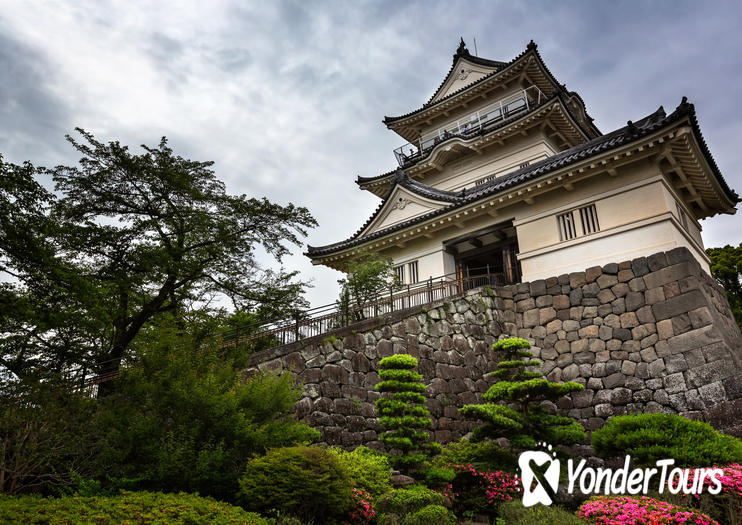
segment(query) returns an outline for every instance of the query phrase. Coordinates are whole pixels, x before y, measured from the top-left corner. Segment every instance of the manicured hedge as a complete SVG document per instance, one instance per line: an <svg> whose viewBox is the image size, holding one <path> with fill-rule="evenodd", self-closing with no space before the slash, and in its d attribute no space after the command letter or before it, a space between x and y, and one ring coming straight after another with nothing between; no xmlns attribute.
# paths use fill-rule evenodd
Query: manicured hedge
<svg viewBox="0 0 742 525"><path fill-rule="evenodd" d="M0 496L0 523L57 524L82 524L109 525L122 523L184 525L210 524L221 525L233 524L248 525L271 525L274 521L263 518L259 515L213 499L190 494L167 494L152 492L122 492L120 496L98 497L87 497L71 496L56 498L45 498L37 496L22 496L18 497Z"/></svg>

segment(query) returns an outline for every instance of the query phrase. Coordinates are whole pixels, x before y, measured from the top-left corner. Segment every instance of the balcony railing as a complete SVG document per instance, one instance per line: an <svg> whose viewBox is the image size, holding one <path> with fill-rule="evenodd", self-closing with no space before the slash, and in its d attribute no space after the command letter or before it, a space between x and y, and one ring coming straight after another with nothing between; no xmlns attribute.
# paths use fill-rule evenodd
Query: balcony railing
<svg viewBox="0 0 742 525"><path fill-rule="evenodd" d="M449 125L423 135L416 141L408 143L394 150L395 157L400 166L404 166L423 157L436 145L451 138L456 137L467 139L479 133L485 132L506 119L528 111L546 101L546 96L535 86L530 86L481 109Z"/></svg>

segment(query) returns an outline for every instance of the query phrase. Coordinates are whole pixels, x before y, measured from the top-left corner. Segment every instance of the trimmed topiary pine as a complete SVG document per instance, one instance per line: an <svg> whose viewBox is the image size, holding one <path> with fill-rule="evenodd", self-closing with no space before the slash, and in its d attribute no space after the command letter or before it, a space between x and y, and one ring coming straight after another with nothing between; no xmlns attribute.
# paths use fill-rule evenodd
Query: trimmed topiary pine
<svg viewBox="0 0 742 525"><path fill-rule="evenodd" d="M379 415L379 424L387 430L378 438L390 449L400 451L400 455L392 456L391 460L394 467L407 472L424 462L427 455L435 451L435 444L428 443L429 435L424 429L430 427L431 421L428 410L424 405L427 399L422 394L427 388L422 382L422 376L414 370L418 364L418 360L408 354L399 354L384 358L379 361L379 374L381 381L375 386L379 392L392 394L388 397L382 397L376 401L376 410Z"/></svg>
<svg viewBox="0 0 742 525"><path fill-rule="evenodd" d="M561 397L584 389L583 385L573 382L560 383L548 381L541 372L529 371L528 368L539 366L542 362L532 359L529 342L521 338L507 338L499 341L493 345L493 351L502 353L502 359L497 366L497 370L490 374L499 380L483 395L484 404L464 405L459 411L467 418L483 421L484 425L475 429L472 436L472 442L487 438L508 438L513 449L535 449L540 441L555 445L571 445L585 440L586 436L584 429L578 422L571 418L554 414L540 404L544 401L555 401Z"/></svg>

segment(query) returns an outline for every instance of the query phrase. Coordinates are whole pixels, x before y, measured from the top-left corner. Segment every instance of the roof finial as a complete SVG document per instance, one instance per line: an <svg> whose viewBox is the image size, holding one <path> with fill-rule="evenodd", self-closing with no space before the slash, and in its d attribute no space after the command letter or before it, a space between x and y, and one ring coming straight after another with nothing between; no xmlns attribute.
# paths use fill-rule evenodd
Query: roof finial
<svg viewBox="0 0 742 525"><path fill-rule="evenodd" d="M464 56L470 56L470 54L462 37L461 36L459 45L455 54L454 55L454 61L458 58Z"/></svg>
<svg viewBox="0 0 742 525"><path fill-rule="evenodd" d="M527 46L527 50L533 50L537 49L537 45L532 38Z"/></svg>

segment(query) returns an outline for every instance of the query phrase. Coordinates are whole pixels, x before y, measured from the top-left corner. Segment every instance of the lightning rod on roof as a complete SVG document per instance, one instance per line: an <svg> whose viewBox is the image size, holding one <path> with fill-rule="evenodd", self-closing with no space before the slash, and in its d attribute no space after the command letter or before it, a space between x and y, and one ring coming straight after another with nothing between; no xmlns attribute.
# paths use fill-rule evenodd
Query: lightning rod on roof
<svg viewBox="0 0 742 525"><path fill-rule="evenodd" d="M475 56L478 56L477 46L476 42L476 38L474 36L473 40L475 49Z"/></svg>

